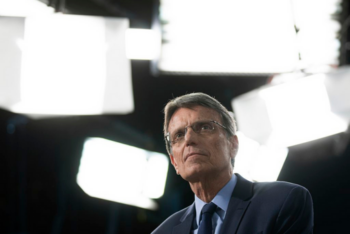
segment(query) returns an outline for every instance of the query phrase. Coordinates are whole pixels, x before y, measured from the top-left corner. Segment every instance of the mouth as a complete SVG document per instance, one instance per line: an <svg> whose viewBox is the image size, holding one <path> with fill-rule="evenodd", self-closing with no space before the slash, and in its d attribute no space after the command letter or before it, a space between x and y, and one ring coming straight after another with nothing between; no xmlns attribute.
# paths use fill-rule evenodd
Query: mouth
<svg viewBox="0 0 350 234"><path fill-rule="evenodd" d="M197 152L193 152L191 153L190 153L185 156L185 160L184 161L186 162L188 158L192 157L193 156L199 156L197 155L202 156L204 155L202 154Z"/></svg>

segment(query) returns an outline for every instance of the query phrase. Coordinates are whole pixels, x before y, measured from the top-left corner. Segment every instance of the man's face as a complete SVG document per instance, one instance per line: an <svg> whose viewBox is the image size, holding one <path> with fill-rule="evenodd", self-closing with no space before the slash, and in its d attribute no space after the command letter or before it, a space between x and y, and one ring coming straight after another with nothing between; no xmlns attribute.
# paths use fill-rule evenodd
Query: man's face
<svg viewBox="0 0 350 234"><path fill-rule="evenodd" d="M180 143L173 144L170 156L171 161L173 165L178 172L185 180L194 182L206 176L218 176L224 173L232 174L231 158L235 157L238 145L237 136L227 137L225 129L215 124L215 130L209 134L199 134L193 131L192 127L188 127L184 140ZM169 123L168 130L170 134L174 133L198 121L216 121L222 125L222 121L220 115L212 109L200 106L196 106L190 109L188 108L179 108L172 116Z"/></svg>

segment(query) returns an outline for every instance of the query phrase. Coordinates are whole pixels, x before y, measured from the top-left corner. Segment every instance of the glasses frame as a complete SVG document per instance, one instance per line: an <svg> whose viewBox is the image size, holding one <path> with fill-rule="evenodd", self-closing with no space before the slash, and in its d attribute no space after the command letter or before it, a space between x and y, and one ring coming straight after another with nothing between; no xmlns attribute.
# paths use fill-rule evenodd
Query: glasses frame
<svg viewBox="0 0 350 234"><path fill-rule="evenodd" d="M170 141L170 132L168 132L164 137L165 140L169 147L170 148L171 148L173 143L174 142ZM219 126L225 129L226 130L228 129L225 126L214 120L210 120L208 121L196 121L199 122L205 122L214 123ZM184 128L187 129L189 127L191 127L193 131L192 125L194 124L190 125L189 125ZM185 131L185 135L187 132L188 131ZM198 134L195 130L194 132L196 132Z"/></svg>

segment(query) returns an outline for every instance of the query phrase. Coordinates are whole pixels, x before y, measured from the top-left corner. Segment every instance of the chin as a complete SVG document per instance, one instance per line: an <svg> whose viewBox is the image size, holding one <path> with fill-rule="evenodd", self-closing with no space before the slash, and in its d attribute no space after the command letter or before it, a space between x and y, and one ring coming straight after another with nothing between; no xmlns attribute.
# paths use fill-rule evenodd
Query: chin
<svg viewBox="0 0 350 234"><path fill-rule="evenodd" d="M209 173L210 173L207 168L203 167L203 165L199 164L191 166L191 168L188 168L182 176L182 178L186 180L187 181L195 181L199 179L205 175Z"/></svg>

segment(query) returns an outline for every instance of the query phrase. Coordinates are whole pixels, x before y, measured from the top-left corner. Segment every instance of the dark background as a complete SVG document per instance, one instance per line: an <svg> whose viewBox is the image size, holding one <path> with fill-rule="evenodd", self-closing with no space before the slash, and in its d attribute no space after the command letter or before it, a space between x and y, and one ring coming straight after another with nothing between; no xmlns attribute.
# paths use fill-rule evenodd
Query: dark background
<svg viewBox="0 0 350 234"><path fill-rule="evenodd" d="M231 111L230 101L235 97L265 84L270 80L267 76L208 75L204 76L152 75L150 71L150 62L132 60L132 76L135 110L132 114L124 115L80 116L33 120L24 116L0 110L0 229L0 233L127 233L151 233L166 217L192 203L193 195L187 183L175 174L173 168L169 169L164 196L157 200L161 208L155 212L90 197L82 191L76 183L76 179L83 143L86 137L102 137L154 151L166 153L163 139L162 128L163 116L162 109L168 100L177 96L193 92L204 92L215 97ZM290 152L278 179L304 185L311 193L314 201L315 221L315 233L348 233L348 221L350 217L350 142L347 132L290 148ZM146 0L135 1L119 0L73 0L59 1L45 1L60 11L71 14L128 17L132 28L151 28L156 1ZM342 43L340 65L350 64L350 56L345 44L350 40L348 29L349 2L344 0L342 13L339 19L343 27L339 35Z"/></svg>

